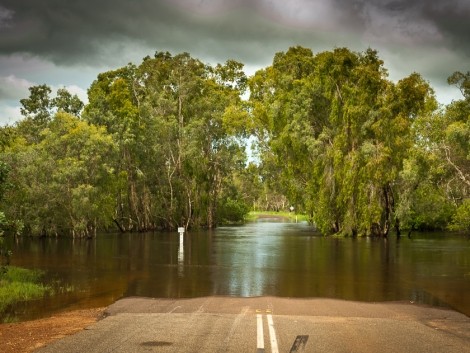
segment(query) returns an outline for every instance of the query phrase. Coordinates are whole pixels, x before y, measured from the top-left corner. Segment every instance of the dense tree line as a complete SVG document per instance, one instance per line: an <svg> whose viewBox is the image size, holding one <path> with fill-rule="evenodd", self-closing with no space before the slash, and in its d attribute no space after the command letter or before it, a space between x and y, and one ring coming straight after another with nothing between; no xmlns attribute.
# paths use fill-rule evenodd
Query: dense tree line
<svg viewBox="0 0 470 353"><path fill-rule="evenodd" d="M249 209L285 209L294 204L297 211L305 212L324 234L365 235L387 236L392 229L399 234L402 229L435 229L470 230L470 73L454 73L448 81L461 89L464 98L445 107L439 105L429 84L416 72L395 83L389 80L383 62L373 49L358 53L342 48L315 54L308 48L295 47L275 55L272 65L247 78L240 63L232 60L213 66L205 64L186 53L175 55L159 52L136 65L132 64L99 75L89 89L87 106L63 88L53 98L47 85L31 87L29 97L21 100L23 119L15 125L1 128L0 170L1 226L16 232L38 235L92 236L100 230L141 231L162 229L214 227L223 222L241 221ZM247 164L245 146L250 136L255 142L258 160ZM241 99L248 88L250 100Z"/></svg>
<svg viewBox="0 0 470 353"><path fill-rule="evenodd" d="M50 98L51 90L45 85L30 88L30 97L21 101L25 118L11 129L13 133L1 159L12 168L9 175L15 186L7 194L5 209L9 219L19 221L16 227L27 233L44 235L71 234L75 236L92 236L97 230L116 229L123 231L142 231L158 229L174 229L179 226L212 228L222 221L237 221L242 219L247 209L232 181L236 172L244 168L245 154L242 137L246 134L245 122L247 114L240 97L246 86L246 77L242 71L242 64L234 61L212 67L186 54L173 56L168 53L156 53L154 58L146 57L139 66L132 65L100 74L88 90L89 102L83 110L81 102L64 90L60 90L54 99Z"/></svg>
<svg viewBox="0 0 470 353"><path fill-rule="evenodd" d="M415 73L394 83L387 79L387 73L376 52L370 49L360 54L341 48L315 55L308 48L296 47L275 55L272 66L259 71L250 80L252 112L261 151L262 168L267 171L266 178L295 204L309 214L312 220L324 234L367 235L387 236L392 228L400 235L401 229L443 229L449 226L453 229L470 230L469 198L470 158L470 74L456 73L449 78L449 83L458 85L465 98L444 108L439 106L428 83Z"/></svg>

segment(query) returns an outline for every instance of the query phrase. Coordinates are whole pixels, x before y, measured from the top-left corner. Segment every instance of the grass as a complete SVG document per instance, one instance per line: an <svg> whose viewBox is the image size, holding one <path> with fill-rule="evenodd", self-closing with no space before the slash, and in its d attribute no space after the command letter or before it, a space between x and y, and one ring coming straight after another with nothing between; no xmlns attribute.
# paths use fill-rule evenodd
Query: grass
<svg viewBox="0 0 470 353"><path fill-rule="evenodd" d="M11 266L6 266L4 267L0 267L0 314L9 306L17 302L41 298L45 294L51 289L40 282L45 273L38 270L32 270Z"/></svg>
<svg viewBox="0 0 470 353"><path fill-rule="evenodd" d="M251 211L246 217L245 215L245 220L249 222L254 221L264 216L269 216L280 217L288 219L291 221L295 221L297 219L298 222L304 221L308 221L308 219L307 215L292 213L293 212L282 211L278 212L274 211Z"/></svg>

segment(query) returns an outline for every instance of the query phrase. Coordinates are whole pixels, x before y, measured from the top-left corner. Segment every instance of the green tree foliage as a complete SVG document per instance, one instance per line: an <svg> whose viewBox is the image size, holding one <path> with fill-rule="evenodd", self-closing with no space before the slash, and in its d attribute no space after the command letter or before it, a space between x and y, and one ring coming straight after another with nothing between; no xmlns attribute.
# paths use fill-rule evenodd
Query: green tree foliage
<svg viewBox="0 0 470 353"><path fill-rule="evenodd" d="M3 238L4 232L8 225L8 222L4 213L3 206L3 201L4 195L9 187L8 176L10 169L6 163L0 159L0 277L6 270L5 266L9 264L11 255L11 251L5 247ZM0 152L3 152L8 145L10 137L10 133L9 129L5 128L0 128Z"/></svg>
<svg viewBox="0 0 470 353"><path fill-rule="evenodd" d="M470 75L457 72L448 78L449 84L455 84L462 92L465 99L454 101L443 109L436 111L432 114L422 115L415 120L413 126L415 141L415 146L410 152L406 167L402 174L403 198L399 210L406 226L419 229L426 228L438 228L443 229L450 225L451 230L468 231L465 222L470 189L470 97L468 89Z"/></svg>
<svg viewBox="0 0 470 353"><path fill-rule="evenodd" d="M448 181L450 175L442 160L428 148L417 144L414 148L410 149L409 156L405 159L403 168L400 174L398 187L400 193L400 197L397 208L397 216L400 221L403 228L410 231L417 230L422 230L445 229L449 223L452 215L455 211L455 206L447 192Z"/></svg>
<svg viewBox="0 0 470 353"><path fill-rule="evenodd" d="M4 213L3 204L3 199L5 194L7 190L11 185L8 180L8 176L10 169L9 165L5 163L1 158L0 160L0 237L3 235L4 231L8 224L6 217ZM8 127L2 127L0 130L0 153L4 151L7 147L9 145L12 134L12 130ZM1 239L0 242L0 253L6 253L1 246Z"/></svg>
<svg viewBox="0 0 470 353"><path fill-rule="evenodd" d="M238 171L234 176L234 182L233 184L238 191L243 202L247 205L252 209L256 211L261 208L259 201L262 195L264 185L260 176L259 166L252 162L250 162L247 167Z"/></svg>
<svg viewBox="0 0 470 353"><path fill-rule="evenodd" d="M463 231L470 235L470 198L466 198L460 205L453 216L453 221L450 227L450 229L459 231Z"/></svg>
<svg viewBox="0 0 470 353"><path fill-rule="evenodd" d="M33 234L91 236L98 230L117 227L122 231L207 227L211 228L221 223L242 221L247 210L284 210L293 205L297 212L306 214L324 234L387 236L393 228L424 229L447 228L468 231L470 180L470 73L455 72L447 81L461 89L463 99L438 108L431 86L416 72L394 83L388 80L384 64L375 51L353 52L343 47L315 54L309 49L298 46L276 54L272 64L248 79L243 72L243 64L232 60L211 67L186 53L175 55L161 51L141 62L99 74L88 90L89 103L85 108L78 97L61 88L53 98L50 87L43 85L31 87L29 97L21 101L24 118L16 126L0 128L0 195L5 194L0 211L0 222L17 231L23 229ZM245 144L255 138L258 163L246 164ZM241 98L248 88L251 95L248 103Z"/></svg>
<svg viewBox="0 0 470 353"><path fill-rule="evenodd" d="M85 109L84 118L91 123L104 126L113 136L119 147L120 157L115 169L126 178L118 193L118 208L115 221L122 230L145 230L159 228L173 229L178 226L193 227L213 227L218 223L217 210L221 200L228 199L223 193L231 183L233 171L242 168L245 159L244 150L240 139L245 133L248 116L241 102L240 95L245 88L246 78L242 70L243 64L229 60L225 65L209 66L185 53L174 56L168 53L157 52L153 58L146 57L139 67L132 65L99 75L89 90L89 104Z"/></svg>
<svg viewBox="0 0 470 353"><path fill-rule="evenodd" d="M5 163L1 161L0 162L0 201L2 200L5 193L7 189L8 185L7 181L7 177L9 172L9 166Z"/></svg>
<svg viewBox="0 0 470 353"><path fill-rule="evenodd" d="M50 97L52 91L50 87L45 84L29 87L30 97L20 100L21 106L21 113L24 117L33 119L40 125L44 125L51 120L55 112L60 112L60 111L79 116L84 106L83 102L79 99L77 95L72 95L66 88L58 88L55 99Z"/></svg>
<svg viewBox="0 0 470 353"><path fill-rule="evenodd" d="M53 98L51 102L52 106L56 107L58 112L63 112L71 114L79 117L84 106L84 103L80 100L76 94L72 95L69 91L64 88L57 89L57 94L55 98Z"/></svg>
<svg viewBox="0 0 470 353"><path fill-rule="evenodd" d="M470 72L465 73L459 72L461 71L456 71L448 78L448 82L450 85L454 85L458 87L461 92L463 96L466 100L470 99Z"/></svg>
<svg viewBox="0 0 470 353"><path fill-rule="evenodd" d="M259 138L264 145L263 162L280 173L278 179L282 191L293 202L308 212L322 232L327 233L387 235L393 225L400 226L396 217L397 189L396 184L406 156L413 143L411 128L413 121L419 116L435 109L436 105L431 88L418 74L413 74L395 84L386 79L386 71L376 52L370 49L362 53L355 53L343 48L314 55L307 48L295 47L284 53L276 53L272 66L260 71L250 80L251 100Z"/></svg>
<svg viewBox="0 0 470 353"><path fill-rule="evenodd" d="M30 94L31 95L27 98L19 100L22 106L21 113L24 117L28 117L34 120L39 125L44 126L51 118L51 114L52 102L50 96L52 91L50 87L44 84L44 85L33 86L29 88Z"/></svg>
<svg viewBox="0 0 470 353"><path fill-rule="evenodd" d="M20 100L21 106L21 114L26 118L19 122L18 129L23 136L27 138L29 142L39 142L40 138L40 131L45 128L52 119L56 112L64 112L79 116L82 110L84 105L77 95L73 95L64 88L59 88L55 98L51 98L52 89L48 86L44 84L35 86L29 88L30 94L28 98Z"/></svg>
<svg viewBox="0 0 470 353"><path fill-rule="evenodd" d="M6 194L5 200L7 217L12 220L21 220L27 233L37 235L49 235L70 234L74 236L92 236L98 228L109 226L115 205L114 199L116 179L112 168L114 157L115 146L111 136L107 135L104 129L92 126L67 113L58 112L47 127L40 132L42 142L35 144L29 144L20 136L2 155L11 167L10 178L14 181L14 185Z"/></svg>
<svg viewBox="0 0 470 353"><path fill-rule="evenodd" d="M464 188L463 197L469 197L470 191L470 72L463 74L459 72L455 72L449 79L449 83L458 85L465 99L452 102L447 108L445 113L444 120L445 127L442 134L437 135L439 146L448 164L453 170L455 175L459 180Z"/></svg>
<svg viewBox="0 0 470 353"><path fill-rule="evenodd" d="M434 132L435 149L441 159L445 161L449 172L446 190L449 197L457 208L451 226L453 230L470 232L470 125L470 72L465 73L456 72L448 78L449 84L454 84L459 88L463 96L462 100L454 101L446 107L443 117L443 123L430 129Z"/></svg>
<svg viewBox="0 0 470 353"><path fill-rule="evenodd" d="M2 202L3 198L3 197L8 187L7 178L9 171L9 166L3 162L1 160L0 163L0 202ZM4 230L7 225L7 220L4 213L2 209L0 209L0 238L3 234ZM4 254L3 253L3 250L1 246L1 239L0 242L0 253Z"/></svg>

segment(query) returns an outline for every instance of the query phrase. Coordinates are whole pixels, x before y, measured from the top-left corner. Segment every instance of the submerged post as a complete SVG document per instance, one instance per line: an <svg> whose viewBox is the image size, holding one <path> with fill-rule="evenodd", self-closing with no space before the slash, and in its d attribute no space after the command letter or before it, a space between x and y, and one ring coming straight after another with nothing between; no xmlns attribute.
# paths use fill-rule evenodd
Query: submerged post
<svg viewBox="0 0 470 353"><path fill-rule="evenodd" d="M184 227L178 227L178 232L180 236L180 245L184 244L183 243L183 237L185 229Z"/></svg>
<svg viewBox="0 0 470 353"><path fill-rule="evenodd" d="M178 275L179 277L183 277L184 273L184 237L183 237L185 229L184 227L178 227L179 238L179 242L178 261Z"/></svg>

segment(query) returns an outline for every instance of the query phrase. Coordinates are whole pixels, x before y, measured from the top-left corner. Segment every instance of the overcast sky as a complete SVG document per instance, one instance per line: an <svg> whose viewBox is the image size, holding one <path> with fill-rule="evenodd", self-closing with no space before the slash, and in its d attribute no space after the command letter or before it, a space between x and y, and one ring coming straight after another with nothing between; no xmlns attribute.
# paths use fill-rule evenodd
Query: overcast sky
<svg viewBox="0 0 470 353"><path fill-rule="evenodd" d="M46 83L55 90L64 86L86 101L86 91L98 73L123 66L130 62L137 64L147 55L152 56L156 51L189 52L192 56L212 64L234 59L245 63L246 74L253 74L257 69L270 65L275 52L285 51L291 46L300 45L311 48L314 53L344 46L356 51L362 51L370 47L378 50L393 81L418 71L435 89L440 103L446 103L461 98L459 91L447 85L446 78L456 70L468 72L470 68L470 0L49 0L0 0L0 124L12 123L19 118L19 99L29 97L28 86Z"/></svg>

